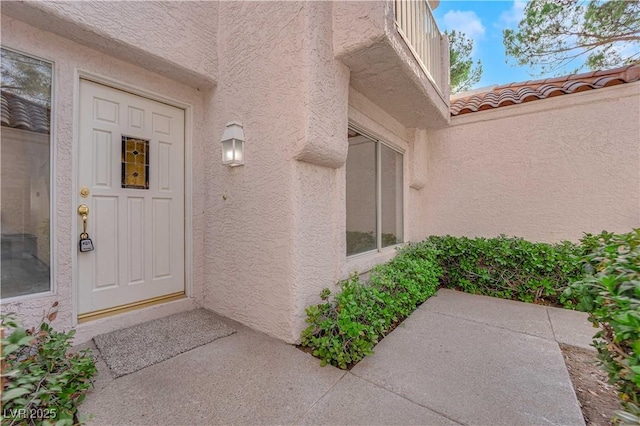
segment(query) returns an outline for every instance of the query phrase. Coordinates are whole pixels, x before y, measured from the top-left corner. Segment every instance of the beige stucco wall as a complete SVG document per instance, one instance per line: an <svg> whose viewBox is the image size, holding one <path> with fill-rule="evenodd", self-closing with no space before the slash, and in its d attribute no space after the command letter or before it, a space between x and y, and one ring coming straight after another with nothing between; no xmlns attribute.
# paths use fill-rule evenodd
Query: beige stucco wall
<svg viewBox="0 0 640 426"><path fill-rule="evenodd" d="M78 325L78 343L93 335L200 305L286 341L297 342L305 325L305 307L319 301L318 292L357 271L362 272L395 256L394 248L347 258L345 253L347 128L349 123L403 152L403 200L405 241L416 241L432 234L482 235L513 234L536 240L578 239L583 231L624 231L640 224L640 112L638 83L566 96L454 118L446 129L442 113L445 103L435 103L418 120L398 111L394 102L386 102L376 90L397 74L394 67L386 71L387 81L365 66L375 53L367 43L381 43L398 61L397 39L380 40L389 34L389 1L368 4L325 2L154 2L144 9L140 3L79 4L73 3L11 3L2 15L2 45L55 62L54 119L54 294L28 297L2 305L3 311L16 311L31 326L54 301L61 302L56 324L63 329L75 326L74 300L78 284L73 274L78 231L77 195L72 192L77 149L76 122L78 70L99 75L114 83L188 104L187 129L191 147L187 154L187 191L191 200L186 226L190 231L187 299ZM228 121L241 121L245 134L245 166L236 168L222 166L220 138ZM434 89L428 85L422 94L403 84L404 90L417 93L417 105ZM407 128L408 123L425 123L434 118L428 130ZM342 19L354 8L363 19ZM112 17L122 15L124 23L114 26ZM156 14L150 26L138 21ZM416 85L423 80L405 76Z"/></svg>
<svg viewBox="0 0 640 426"><path fill-rule="evenodd" d="M95 334L193 307L195 302L202 299L204 275L203 241L204 219L204 158L203 154L205 135L212 133L205 129L206 99L211 95L131 64L109 56L69 40L41 30L2 14L2 44L7 47L54 62L53 130L54 160L53 211L54 244L53 261L54 289L51 295L34 295L1 305L3 312L15 311L28 325L35 325L55 300L59 302L59 313L54 325L67 330L75 325L73 306L77 287L74 274L74 259L77 248L78 217L75 211L79 198L72 190L78 141L74 124L79 70L106 77L116 84L120 83L190 105L189 133L191 137L191 161L187 168L192 176L192 215L189 219L193 225L193 255L191 259L192 281L188 299L164 306L83 324L78 327L77 342L85 340Z"/></svg>
<svg viewBox="0 0 640 426"><path fill-rule="evenodd" d="M297 342L305 325L305 307L319 301L318 293L354 271L363 272L395 255L395 248L389 247L380 252L347 260L345 250L346 209L345 190L345 162L348 148L347 133L348 120L404 152L404 212L408 216L410 183L421 180L410 163L414 136L424 134L408 128L388 112L389 105L378 105L349 85L353 72L337 54L336 48L344 54L348 49L336 42L336 20L344 4L335 2L222 2L218 10L220 22L234 22L234 26L220 26L218 34L218 82L209 106L213 113L207 117L214 135L220 135L226 122L236 120L243 123L246 137L245 150L246 163L242 168L230 169L215 166L221 156L217 139L205 145L205 156L214 166L207 170L206 178L205 289L204 306L288 342ZM376 18L352 19L353 25L373 25ZM413 239L413 224L405 223L405 239ZM423 193L416 189L417 198Z"/></svg>
<svg viewBox="0 0 640 426"><path fill-rule="evenodd" d="M367 272L375 265L391 259L395 254L395 247L386 247L380 252L368 253L347 258L345 237L346 227L346 166L335 170L298 161L296 165L296 199L297 213L296 264L295 299L292 335L293 341L299 340L301 330L306 326L304 309L311 304L319 303L319 292L324 288L337 289L337 282L348 277L351 272ZM349 123L384 141L404 153L403 162L403 195L405 218L409 217L408 207L416 201L410 198L409 185L413 178L410 165L413 146L414 130L406 128L377 105L350 86L347 106ZM412 225L405 222L405 240L413 239L414 229ZM348 146L347 135L347 123L345 123L341 142ZM411 197L420 196L421 192L417 191Z"/></svg>
<svg viewBox="0 0 640 426"><path fill-rule="evenodd" d="M156 44L144 45L135 34L116 34L103 27L95 9L69 4L52 7L55 24L44 22L45 5L26 5L8 10L11 14L65 36L60 37L3 15L3 45L55 62L55 212L55 290L53 296L36 296L2 305L33 323L54 300L62 302L57 321L64 328L74 326L74 267L77 196L71 193L75 153L74 114L77 68L191 105L192 160L186 167L192 178L193 215L189 224L193 233L192 252L193 287L189 292L191 306L199 304L286 341L297 341L302 320L293 313L304 311L297 296L309 287L327 285L339 277L344 250L344 215L337 203L343 203L338 177L347 152L346 135L349 70L332 56L332 2L226 2L217 4L215 22L234 22L220 27L213 42L196 37L188 49L197 49L199 57L215 57L219 78L210 85L202 86L202 78L191 79L192 71L205 72L188 52L169 53L160 67L147 59L156 58ZM242 122L246 136L245 166L232 169L221 165L221 136L226 122L235 120ZM161 315L160 307L81 324L78 328L81 338ZM163 40L165 28L145 28L145 38ZM201 27L201 16L184 15L182 25ZM316 231L327 224L332 230L319 246ZM78 28L87 30L87 40L79 39ZM139 64L158 71L160 75L135 66ZM108 55L119 47L118 58ZM308 194L319 194L312 202ZM184 72L177 62L190 69ZM94 32L103 31L96 40ZM322 226L314 231L314 222ZM326 281L324 271L330 271Z"/></svg>
<svg viewBox="0 0 640 426"><path fill-rule="evenodd" d="M2 4L2 14L16 18L33 26L77 42L111 56L156 72L183 83L197 87L212 87L217 79L217 66L216 41L218 22L218 2L196 1L124 1L120 2L106 1L41 1L25 2L9 1Z"/></svg>
<svg viewBox="0 0 640 426"><path fill-rule="evenodd" d="M424 196L412 209L412 221L420 228L416 235L423 237L433 234L445 234L477 236L515 235L538 241L578 240L584 232L616 231L624 232L640 225L640 83L632 83L453 117L450 127L429 133L426 152L421 161L427 172Z"/></svg>
<svg viewBox="0 0 640 426"><path fill-rule="evenodd" d="M204 306L278 338L292 342L292 315L294 295L296 244L296 213L293 195L295 157L305 150L309 124L308 113L309 108L307 54L309 4L294 2L224 2L219 5L219 21L235 23L219 27L218 40L220 78L210 107L214 113L208 117L213 130L211 142L206 145L205 155L213 166L208 171L205 184L208 189L205 212L207 223L205 238L206 256L206 284ZM245 134L245 165L234 169L220 166L220 139L225 123L234 120L242 122Z"/></svg>

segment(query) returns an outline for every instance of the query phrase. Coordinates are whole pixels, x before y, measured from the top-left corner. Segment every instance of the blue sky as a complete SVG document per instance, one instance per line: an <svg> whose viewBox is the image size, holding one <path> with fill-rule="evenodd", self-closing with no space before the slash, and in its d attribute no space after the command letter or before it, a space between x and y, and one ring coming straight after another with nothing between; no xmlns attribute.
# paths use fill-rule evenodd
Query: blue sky
<svg viewBox="0 0 640 426"><path fill-rule="evenodd" d="M474 87L478 88L493 85L542 78L531 74L528 69L515 66L513 59L509 58L510 64L504 63L507 59L502 39L502 30L506 28L515 28L522 17L526 1L491 1L485 0L467 1L441 0L440 4L434 11L435 18L442 31L455 29L464 33L474 40L473 58L481 60L483 67L483 73L481 81Z"/></svg>

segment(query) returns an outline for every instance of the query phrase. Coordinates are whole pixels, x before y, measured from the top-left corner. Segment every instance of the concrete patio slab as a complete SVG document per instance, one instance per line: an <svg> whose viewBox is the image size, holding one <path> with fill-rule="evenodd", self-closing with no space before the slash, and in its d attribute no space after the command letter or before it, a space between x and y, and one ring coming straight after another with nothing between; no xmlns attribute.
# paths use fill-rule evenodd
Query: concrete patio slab
<svg viewBox="0 0 640 426"><path fill-rule="evenodd" d="M319 424L532 425L585 425L558 343L554 339L571 344L584 343L593 330L582 314L444 290L424 304L376 346L374 355L363 360L348 373L330 366L320 368L318 360L296 348L223 318L237 333L123 377L114 378L106 365L98 358L99 375L94 389L80 407L80 415L94 414L90 424L107 425Z"/></svg>
<svg viewBox="0 0 640 426"><path fill-rule="evenodd" d="M597 333L599 329L594 327L588 320L588 314L584 312L574 311L558 308L547 308L549 316L553 329L556 341L565 344L590 349L595 351L595 349L591 344L593 340L593 336Z"/></svg>
<svg viewBox="0 0 640 426"><path fill-rule="evenodd" d="M357 377L352 374L347 374L301 419L294 423L304 425L433 425L457 425L457 423L391 392Z"/></svg>
<svg viewBox="0 0 640 426"><path fill-rule="evenodd" d="M83 415L94 414L90 424L103 425L152 425L269 424L289 424L299 418L335 384L346 373L334 367L320 367L318 360L294 347L239 326L236 333L126 376L109 380L103 378L96 390L90 393L80 408Z"/></svg>
<svg viewBox="0 0 640 426"><path fill-rule="evenodd" d="M375 347L376 354L362 361L352 370L353 374L461 423L477 425L584 425L582 414L559 348L556 342L478 322L433 312L429 303L423 305L379 344ZM486 302L474 296L478 304ZM506 319L514 314L503 312Z"/></svg>
<svg viewBox="0 0 640 426"><path fill-rule="evenodd" d="M435 297L428 299L425 303L430 311L478 322L552 340L555 338L553 332L545 306L536 305L479 295L474 295L447 289L440 289Z"/></svg>

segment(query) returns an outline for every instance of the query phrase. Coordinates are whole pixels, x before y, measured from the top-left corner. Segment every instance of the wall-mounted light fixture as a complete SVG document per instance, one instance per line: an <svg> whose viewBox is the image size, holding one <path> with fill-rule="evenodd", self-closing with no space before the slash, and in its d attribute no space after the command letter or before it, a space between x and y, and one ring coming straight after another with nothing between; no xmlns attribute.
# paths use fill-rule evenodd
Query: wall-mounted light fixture
<svg viewBox="0 0 640 426"><path fill-rule="evenodd" d="M242 124L236 121L227 123L221 140L222 144L222 164L232 167L244 165L244 143L245 139Z"/></svg>

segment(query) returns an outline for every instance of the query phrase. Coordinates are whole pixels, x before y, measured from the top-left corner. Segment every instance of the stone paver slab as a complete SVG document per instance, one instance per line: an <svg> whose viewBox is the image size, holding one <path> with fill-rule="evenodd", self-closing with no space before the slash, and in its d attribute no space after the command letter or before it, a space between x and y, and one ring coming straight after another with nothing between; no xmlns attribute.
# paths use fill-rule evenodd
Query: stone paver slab
<svg viewBox="0 0 640 426"><path fill-rule="evenodd" d="M430 425L455 425L459 424L436 413L382 388L359 378L351 374L347 374L296 424L309 425Z"/></svg>
<svg viewBox="0 0 640 426"><path fill-rule="evenodd" d="M545 307L543 306L479 295L474 295L447 289L440 289L436 296L427 300L424 305L428 307L430 311L483 323L551 340L555 338Z"/></svg>
<svg viewBox="0 0 640 426"><path fill-rule="evenodd" d="M432 312L425 303L402 324L376 346L374 355L363 360L353 369L352 373L461 423L473 425L537 425L546 424L569 425L584 425L583 417L560 351L556 342L472 321Z"/></svg>
<svg viewBox="0 0 640 426"><path fill-rule="evenodd" d="M595 350L591 345L594 335L598 332L599 328L594 328L592 324L588 320L588 314L584 312L575 311L559 308L547 308L555 336L556 341L564 344L581 347L588 349Z"/></svg>
<svg viewBox="0 0 640 426"><path fill-rule="evenodd" d="M299 418L335 384L346 373L334 367L320 367L318 360L292 346L247 329L239 329L238 333L218 340L157 364L118 379L102 382L100 388L90 394L81 406L81 415L94 414L91 424L171 425L196 424L290 424Z"/></svg>

